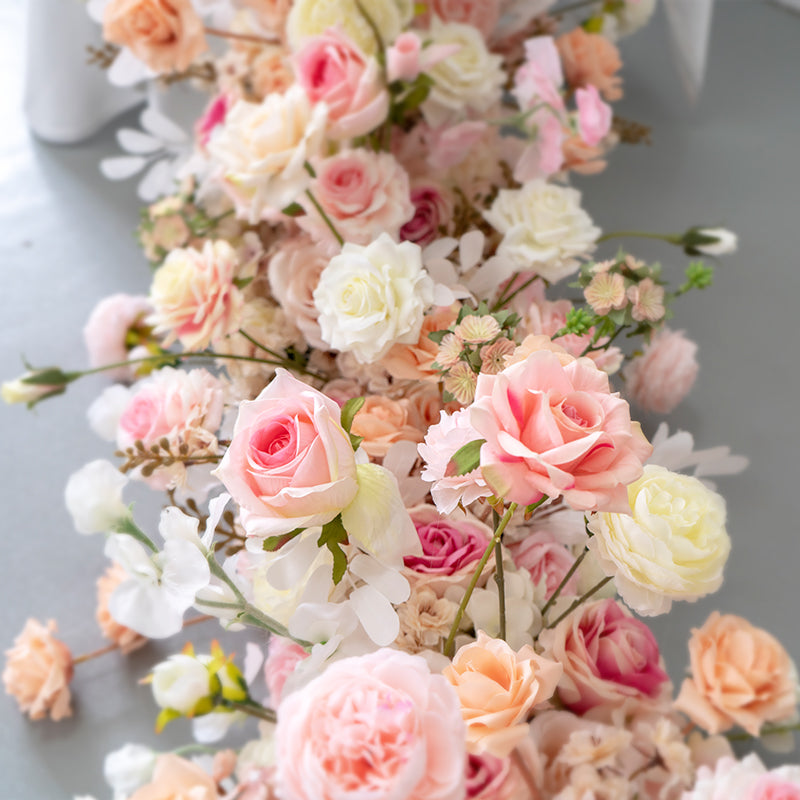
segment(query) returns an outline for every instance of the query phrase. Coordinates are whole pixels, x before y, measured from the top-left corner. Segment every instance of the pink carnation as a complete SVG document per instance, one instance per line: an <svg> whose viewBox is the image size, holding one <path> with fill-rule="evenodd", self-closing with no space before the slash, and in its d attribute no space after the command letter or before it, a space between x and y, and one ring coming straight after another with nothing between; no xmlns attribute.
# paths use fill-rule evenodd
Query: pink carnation
<svg viewBox="0 0 800 800"><path fill-rule="evenodd" d="M342 152L317 164L317 176L312 182L311 191L342 237L349 243L368 245L384 232L396 239L402 225L414 216L414 206L411 201L408 175L391 154L356 149ZM327 223L308 199L301 199L307 214L297 219L298 224L317 241L336 246L336 241Z"/></svg>
<svg viewBox="0 0 800 800"><path fill-rule="evenodd" d="M369 58L340 30L332 27L320 35L309 38L295 57L294 63L297 81L313 103L325 103L328 108L328 135L336 139L346 139L367 134L383 122L387 116L389 103L388 94L382 84L379 65L373 58Z"/></svg>
<svg viewBox="0 0 800 800"><path fill-rule="evenodd" d="M700 367L696 359L697 345L680 331L674 331L664 328L656 334L644 350L643 354L632 361L625 370L627 389L632 401L645 410L661 413L669 413L687 396L695 381Z"/></svg>
<svg viewBox="0 0 800 800"><path fill-rule="evenodd" d="M368 797L372 800L461 800L465 795L465 731L457 694L441 675L432 675L423 658L383 648L366 656L347 658L335 663L307 686L283 699L278 711L276 735L279 795L286 800L343 800Z"/></svg>
<svg viewBox="0 0 800 800"><path fill-rule="evenodd" d="M299 663L308 657L308 653L299 645L287 638L272 634L269 641L267 657L264 666L264 673L271 703L274 707L280 702L284 686L287 679Z"/></svg>
<svg viewBox="0 0 800 800"><path fill-rule="evenodd" d="M479 374L474 404L468 410L471 425L485 441L481 449L480 468L484 479L496 495L521 505L536 503L544 497L563 497L568 505L577 510L629 511L626 486L641 476L642 466L652 449L637 424L631 422L628 404L609 389L608 377L586 358L563 365L556 354L542 350L494 375Z"/></svg>

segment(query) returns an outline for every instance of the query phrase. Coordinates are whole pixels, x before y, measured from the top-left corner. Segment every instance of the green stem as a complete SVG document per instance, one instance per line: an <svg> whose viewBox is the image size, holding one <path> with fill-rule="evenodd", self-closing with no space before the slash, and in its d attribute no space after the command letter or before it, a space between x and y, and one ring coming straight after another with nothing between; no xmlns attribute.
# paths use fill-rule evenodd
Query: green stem
<svg viewBox="0 0 800 800"><path fill-rule="evenodd" d="M333 223L309 188L305 192L306 196L310 199L315 208L341 247L346 243L335 227Z"/></svg>
<svg viewBox="0 0 800 800"><path fill-rule="evenodd" d="M453 657L455 639L466 608L486 564L497 543L501 541L503 533L517 507L517 503L511 503L499 523L479 562L462 599L443 649L444 654L449 658Z"/></svg>
<svg viewBox="0 0 800 800"><path fill-rule="evenodd" d="M780 734L800 731L800 723L795 723L790 725L769 727L762 728L759 733L758 737L755 737L748 733L743 731L723 734L731 741L748 741L756 738L762 738L767 735Z"/></svg>
<svg viewBox="0 0 800 800"><path fill-rule="evenodd" d="M683 241L683 236L672 234L662 234L649 232L633 231L618 231L605 234L597 239L598 244L614 238L644 238L664 241L676 245L682 245Z"/></svg>
<svg viewBox="0 0 800 800"><path fill-rule="evenodd" d="M267 708L253 701L249 701L239 702L230 700L226 700L221 704L225 707L241 711L251 716L274 723L277 719L276 712L272 709Z"/></svg>
<svg viewBox="0 0 800 800"><path fill-rule="evenodd" d="M274 358L279 359L281 365L298 372L327 382L328 377L319 373L309 370L305 367L293 362L284 355L267 347L258 341L253 337L242 329L239 329L239 333L252 344L256 347L273 356Z"/></svg>
<svg viewBox="0 0 800 800"><path fill-rule="evenodd" d="M558 16L585 7L595 5L600 5L600 0L577 0L577 1L549 12L554 16Z"/></svg>
<svg viewBox="0 0 800 800"><path fill-rule="evenodd" d="M510 301L534 282L540 276L534 275L527 280L507 297L503 298L501 303L500 301L496 302L492 310L496 311L503 307L501 306L507 305Z"/></svg>
<svg viewBox="0 0 800 800"><path fill-rule="evenodd" d="M607 576L592 587L586 592L572 603L562 614L553 621L547 624L544 629L549 629L554 627L610 581L612 580L612 576Z"/></svg>
<svg viewBox="0 0 800 800"><path fill-rule="evenodd" d="M498 540L495 545L495 562L496 566L494 579L498 589L499 629L499 637L505 641L507 628L506 621L506 604L502 547L502 543ZM494 529L497 529L501 518L493 508L492 512Z"/></svg>
<svg viewBox="0 0 800 800"><path fill-rule="evenodd" d="M158 552L158 549L153 542L135 523L131 517L127 517L118 521L117 525L114 529L115 533L128 535L132 537L154 552Z"/></svg>
<svg viewBox="0 0 800 800"><path fill-rule="evenodd" d="M541 611L543 619L547 612L552 606L558 598L565 587L577 570L589 551L587 547L576 559L561 581L543 607Z"/></svg>
<svg viewBox="0 0 800 800"><path fill-rule="evenodd" d="M613 342L628 326L626 325L622 325L611 335L605 343L601 345L591 344L591 343L581 352L580 357L586 356L589 353L608 349Z"/></svg>

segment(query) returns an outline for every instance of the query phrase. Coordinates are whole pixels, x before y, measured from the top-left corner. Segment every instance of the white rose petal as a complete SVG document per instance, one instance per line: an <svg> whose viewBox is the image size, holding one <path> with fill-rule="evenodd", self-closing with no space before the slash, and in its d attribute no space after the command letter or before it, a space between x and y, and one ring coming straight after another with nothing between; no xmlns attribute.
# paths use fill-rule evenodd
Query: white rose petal
<svg viewBox="0 0 800 800"><path fill-rule="evenodd" d="M65 502L76 530L82 534L105 533L113 531L121 520L127 519L131 514L122 499L122 491L129 479L108 461L100 459L89 463L71 475L65 489Z"/></svg>
<svg viewBox="0 0 800 800"><path fill-rule="evenodd" d="M103 766L104 777L115 793L126 797L144 784L151 780L157 754L149 747L129 743L118 749L107 754Z"/></svg>

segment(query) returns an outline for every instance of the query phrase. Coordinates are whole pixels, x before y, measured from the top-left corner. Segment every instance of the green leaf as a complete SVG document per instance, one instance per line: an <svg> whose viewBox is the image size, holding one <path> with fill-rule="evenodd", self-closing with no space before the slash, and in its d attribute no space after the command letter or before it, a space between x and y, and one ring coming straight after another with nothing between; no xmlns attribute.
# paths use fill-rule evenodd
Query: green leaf
<svg viewBox="0 0 800 800"><path fill-rule="evenodd" d="M237 288L242 289L246 288L253 280L253 276L248 278L236 278L232 281Z"/></svg>
<svg viewBox="0 0 800 800"><path fill-rule="evenodd" d="M365 397L361 396L361 397L352 398L345 403L341 411L341 424L345 431L350 432L352 425L355 416L365 403Z"/></svg>
<svg viewBox="0 0 800 800"><path fill-rule="evenodd" d="M180 713L172 709L164 709L157 715L155 729L158 734L163 730L168 723L183 716Z"/></svg>
<svg viewBox="0 0 800 800"><path fill-rule="evenodd" d="M354 452L357 451L364 439L364 437L358 436L354 434L350 433L349 435L350 439L350 442Z"/></svg>
<svg viewBox="0 0 800 800"><path fill-rule="evenodd" d="M341 513L331 521L323 526L321 534L317 542L318 547L326 546L333 556L333 562L332 577L335 585L342 580L347 568L347 558L341 546L348 541L347 533L342 522Z"/></svg>
<svg viewBox="0 0 800 800"><path fill-rule="evenodd" d="M60 386L71 382L75 377L75 373L66 373L57 367L50 367L37 370L29 375L24 376L19 380L23 383L33 385L47 385Z"/></svg>
<svg viewBox="0 0 800 800"><path fill-rule="evenodd" d="M457 475L455 476L465 475L480 466L480 450L486 439L479 439L471 442L458 449L451 458L446 471L446 475L450 476Z"/></svg>
<svg viewBox="0 0 800 800"><path fill-rule="evenodd" d="M296 217L301 215L305 213L304 209L298 202L294 202L282 210L282 214L292 217Z"/></svg>
<svg viewBox="0 0 800 800"><path fill-rule="evenodd" d="M429 339L438 345L440 345L444 338L450 331L446 329L443 330L435 331L429 333L428 336Z"/></svg>
<svg viewBox="0 0 800 800"><path fill-rule="evenodd" d="M265 551L273 552L279 549L289 541L301 533L305 529L301 528L298 528L288 533L267 537L264 541L262 546Z"/></svg>

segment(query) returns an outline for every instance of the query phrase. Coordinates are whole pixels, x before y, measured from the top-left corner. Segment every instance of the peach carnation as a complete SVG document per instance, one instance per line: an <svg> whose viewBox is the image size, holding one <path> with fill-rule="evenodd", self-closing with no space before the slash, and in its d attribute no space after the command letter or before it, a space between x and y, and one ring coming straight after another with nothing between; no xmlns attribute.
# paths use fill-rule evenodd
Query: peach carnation
<svg viewBox="0 0 800 800"><path fill-rule="evenodd" d="M582 27L578 26L570 32L559 37L556 42L561 58L566 79L571 87L576 88L591 85L595 86L607 101L615 101L622 98L622 78L616 74L623 65L617 47L605 37L599 34L587 33Z"/></svg>
<svg viewBox="0 0 800 800"><path fill-rule="evenodd" d="M119 564L113 563L97 581L97 597L96 620L105 638L116 644L121 652L126 655L143 646L148 642L147 638L135 631L117 622L112 616L109 610L109 599L116 588L130 577L124 568Z"/></svg>
<svg viewBox="0 0 800 800"><path fill-rule="evenodd" d="M13 647L6 651L6 663L2 678L6 693L12 695L17 701L21 710L35 720L41 719L48 715L55 721L71 716L69 683L73 675L73 659L68 647L52 635L57 629L56 623L51 620L45 626L34 619L28 619L22 632L16 637Z"/></svg>

